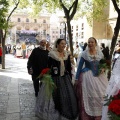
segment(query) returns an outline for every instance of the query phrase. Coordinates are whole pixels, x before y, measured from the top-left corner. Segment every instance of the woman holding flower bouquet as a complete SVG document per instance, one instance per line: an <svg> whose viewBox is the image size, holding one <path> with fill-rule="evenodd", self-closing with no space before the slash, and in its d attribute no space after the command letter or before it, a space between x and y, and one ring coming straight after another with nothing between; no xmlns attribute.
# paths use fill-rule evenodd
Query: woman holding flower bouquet
<svg viewBox="0 0 120 120"><path fill-rule="evenodd" d="M78 107L76 95L74 89L71 78L72 78L71 71L70 53L69 52L64 50L66 46L66 41L63 39L59 39L57 40L56 40L54 48L49 52L48 69L45 69L42 73L42 77L44 74L44 79L42 79L42 85L41 85L37 101L36 108L36 115L42 120L77 120L78 112ZM48 82L45 82L48 77L49 77ZM50 68L50 72L49 70Z"/></svg>
<svg viewBox="0 0 120 120"><path fill-rule="evenodd" d="M101 120L102 110L102 104L103 98L105 94L106 87L108 83L107 77L104 72L105 72L106 67L106 63L100 61L104 61L103 58L103 54L97 44L97 40L93 37L90 37L88 40L88 46L84 52L83 50L83 52L80 59L79 64L77 69L76 78L75 84L78 98L79 106L79 120ZM84 64L84 69L83 67Z"/></svg>

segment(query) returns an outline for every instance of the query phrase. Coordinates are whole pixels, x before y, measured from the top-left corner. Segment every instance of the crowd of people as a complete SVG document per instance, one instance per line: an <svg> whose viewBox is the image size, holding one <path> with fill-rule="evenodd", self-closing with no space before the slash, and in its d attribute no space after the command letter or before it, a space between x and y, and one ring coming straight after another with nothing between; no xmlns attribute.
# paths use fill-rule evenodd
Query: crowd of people
<svg viewBox="0 0 120 120"><path fill-rule="evenodd" d="M40 41L40 46L34 49L33 50L29 58L28 59L27 66L28 72L32 77L34 87L35 91L36 101L36 106L35 108L36 116L40 118L40 120L102 120L108 120L109 118L106 112L104 112L105 110L109 108L104 107L104 98L108 93L109 95L112 88L113 90L113 87L109 87L112 85L111 82L112 81L114 81L112 76L112 80L110 78L110 83L109 80L106 74L106 70L105 66L102 66L105 62L109 60L109 49L102 43L100 47L97 42L97 40L93 37L88 38L88 42L83 45L79 47L78 43L76 43L76 47L73 56L69 50L69 46L66 47L66 41L63 39L57 39L54 44L54 47L51 49L46 49L46 45L47 41L45 39ZM46 84L42 78L43 77L38 77L42 71L47 68L51 69L49 73L52 79L51 79L49 80L49 84ZM50 84L51 80L56 87L53 89L52 93L52 97L46 99L46 89ZM73 78L73 71L74 67L78 67L77 68L77 70ZM114 66L113 70L115 71L114 69L118 70L120 68L118 65L118 68ZM118 61L120 58L120 57L119 57L115 60ZM74 81L76 82L72 82L72 79L76 80ZM120 64L120 63L116 62L116 63L113 64ZM114 75L119 73L120 72L116 72ZM117 54L119 52L118 48L117 50ZM75 62L74 60L73 58L75 58ZM75 66L75 64L79 65ZM101 62L104 61L104 63ZM116 55L116 50L115 53ZM110 88L109 90L107 89Z"/></svg>
<svg viewBox="0 0 120 120"><path fill-rule="evenodd" d="M24 59L29 57L33 49L37 47L39 45L35 45L30 43L26 44L25 42L20 42L22 43L17 43L16 45L6 44L5 47L5 53L8 54L12 54L16 57L18 58L22 57Z"/></svg>
<svg viewBox="0 0 120 120"><path fill-rule="evenodd" d="M78 42L75 42L73 56L69 49L69 45L67 44L65 39L60 38L55 41L53 46L51 49L49 42L44 39L40 40L39 46L34 47L30 45L26 46L25 42L21 45L19 44L13 47L14 51L14 55L22 54L23 58L26 58L26 52L28 57L27 67L28 71L32 78L34 88L36 100L36 104L35 108L36 116L40 118L40 120L109 120L108 111L108 106L104 106L105 102L105 97L106 95L109 99L111 95L115 95L118 90L119 86L120 58L120 42L119 40L113 55L113 59L112 72L110 79L106 76L106 70L105 62L108 66L107 61L109 61L109 49L103 42L98 46L97 40L93 37L88 38L88 42L79 44ZM48 79L47 84L43 79L43 77L39 77L44 69L50 68L49 76L50 75L52 79ZM46 86L49 92L52 84L55 86L52 92L51 97L48 98L46 92ZM0 43L0 65L2 61L2 48ZM20 49L21 53L18 53Z"/></svg>
<svg viewBox="0 0 120 120"><path fill-rule="evenodd" d="M25 45L27 44L24 42L22 43L18 43L15 47L14 45L13 51L14 55L19 58L19 57L23 57L23 59L28 58L30 55L32 51L35 47L34 45L29 43L30 44Z"/></svg>

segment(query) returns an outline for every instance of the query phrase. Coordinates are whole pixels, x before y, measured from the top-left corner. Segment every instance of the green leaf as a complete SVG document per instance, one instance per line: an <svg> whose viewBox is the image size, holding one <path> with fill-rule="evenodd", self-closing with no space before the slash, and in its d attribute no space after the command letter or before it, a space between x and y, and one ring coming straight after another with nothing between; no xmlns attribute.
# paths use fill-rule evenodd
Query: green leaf
<svg viewBox="0 0 120 120"><path fill-rule="evenodd" d="M56 85L54 83L50 74L47 74L43 75L43 76L41 80L41 83L42 81L45 85L45 90L46 98L49 99L52 97L52 94L55 89L56 89Z"/></svg>

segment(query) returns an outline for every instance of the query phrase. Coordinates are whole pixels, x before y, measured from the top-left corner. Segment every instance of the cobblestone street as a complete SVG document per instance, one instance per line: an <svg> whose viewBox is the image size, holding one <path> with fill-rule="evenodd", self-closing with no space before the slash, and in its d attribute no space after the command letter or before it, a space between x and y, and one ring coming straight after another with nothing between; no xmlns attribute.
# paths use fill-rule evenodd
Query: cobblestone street
<svg viewBox="0 0 120 120"><path fill-rule="evenodd" d="M33 86L30 75L28 75L26 67L27 65L27 59L14 58L14 56L12 55L6 55L6 70L0 69L0 120L39 120L39 119L35 117L35 103L36 99L34 95L34 91Z"/></svg>

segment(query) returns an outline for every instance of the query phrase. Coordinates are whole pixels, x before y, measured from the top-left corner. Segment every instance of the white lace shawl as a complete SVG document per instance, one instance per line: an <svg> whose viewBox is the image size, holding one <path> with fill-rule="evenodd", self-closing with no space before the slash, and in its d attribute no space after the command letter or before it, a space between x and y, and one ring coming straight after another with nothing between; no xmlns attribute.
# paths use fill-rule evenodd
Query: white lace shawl
<svg viewBox="0 0 120 120"><path fill-rule="evenodd" d="M49 52L49 56L56 60L56 61L60 61L61 65L60 63L60 76L63 76L65 71L64 59L65 60L69 59L68 58L68 56L70 53L66 51L64 51L64 57L63 58L59 57L59 55L57 49L54 49Z"/></svg>
<svg viewBox="0 0 120 120"><path fill-rule="evenodd" d="M90 55L88 46L84 52L83 52L82 56L85 60L90 61L88 62L95 60L92 58L96 57L94 58L99 61L100 60L104 57L102 52L98 46L96 46L96 51L97 51L96 55Z"/></svg>

